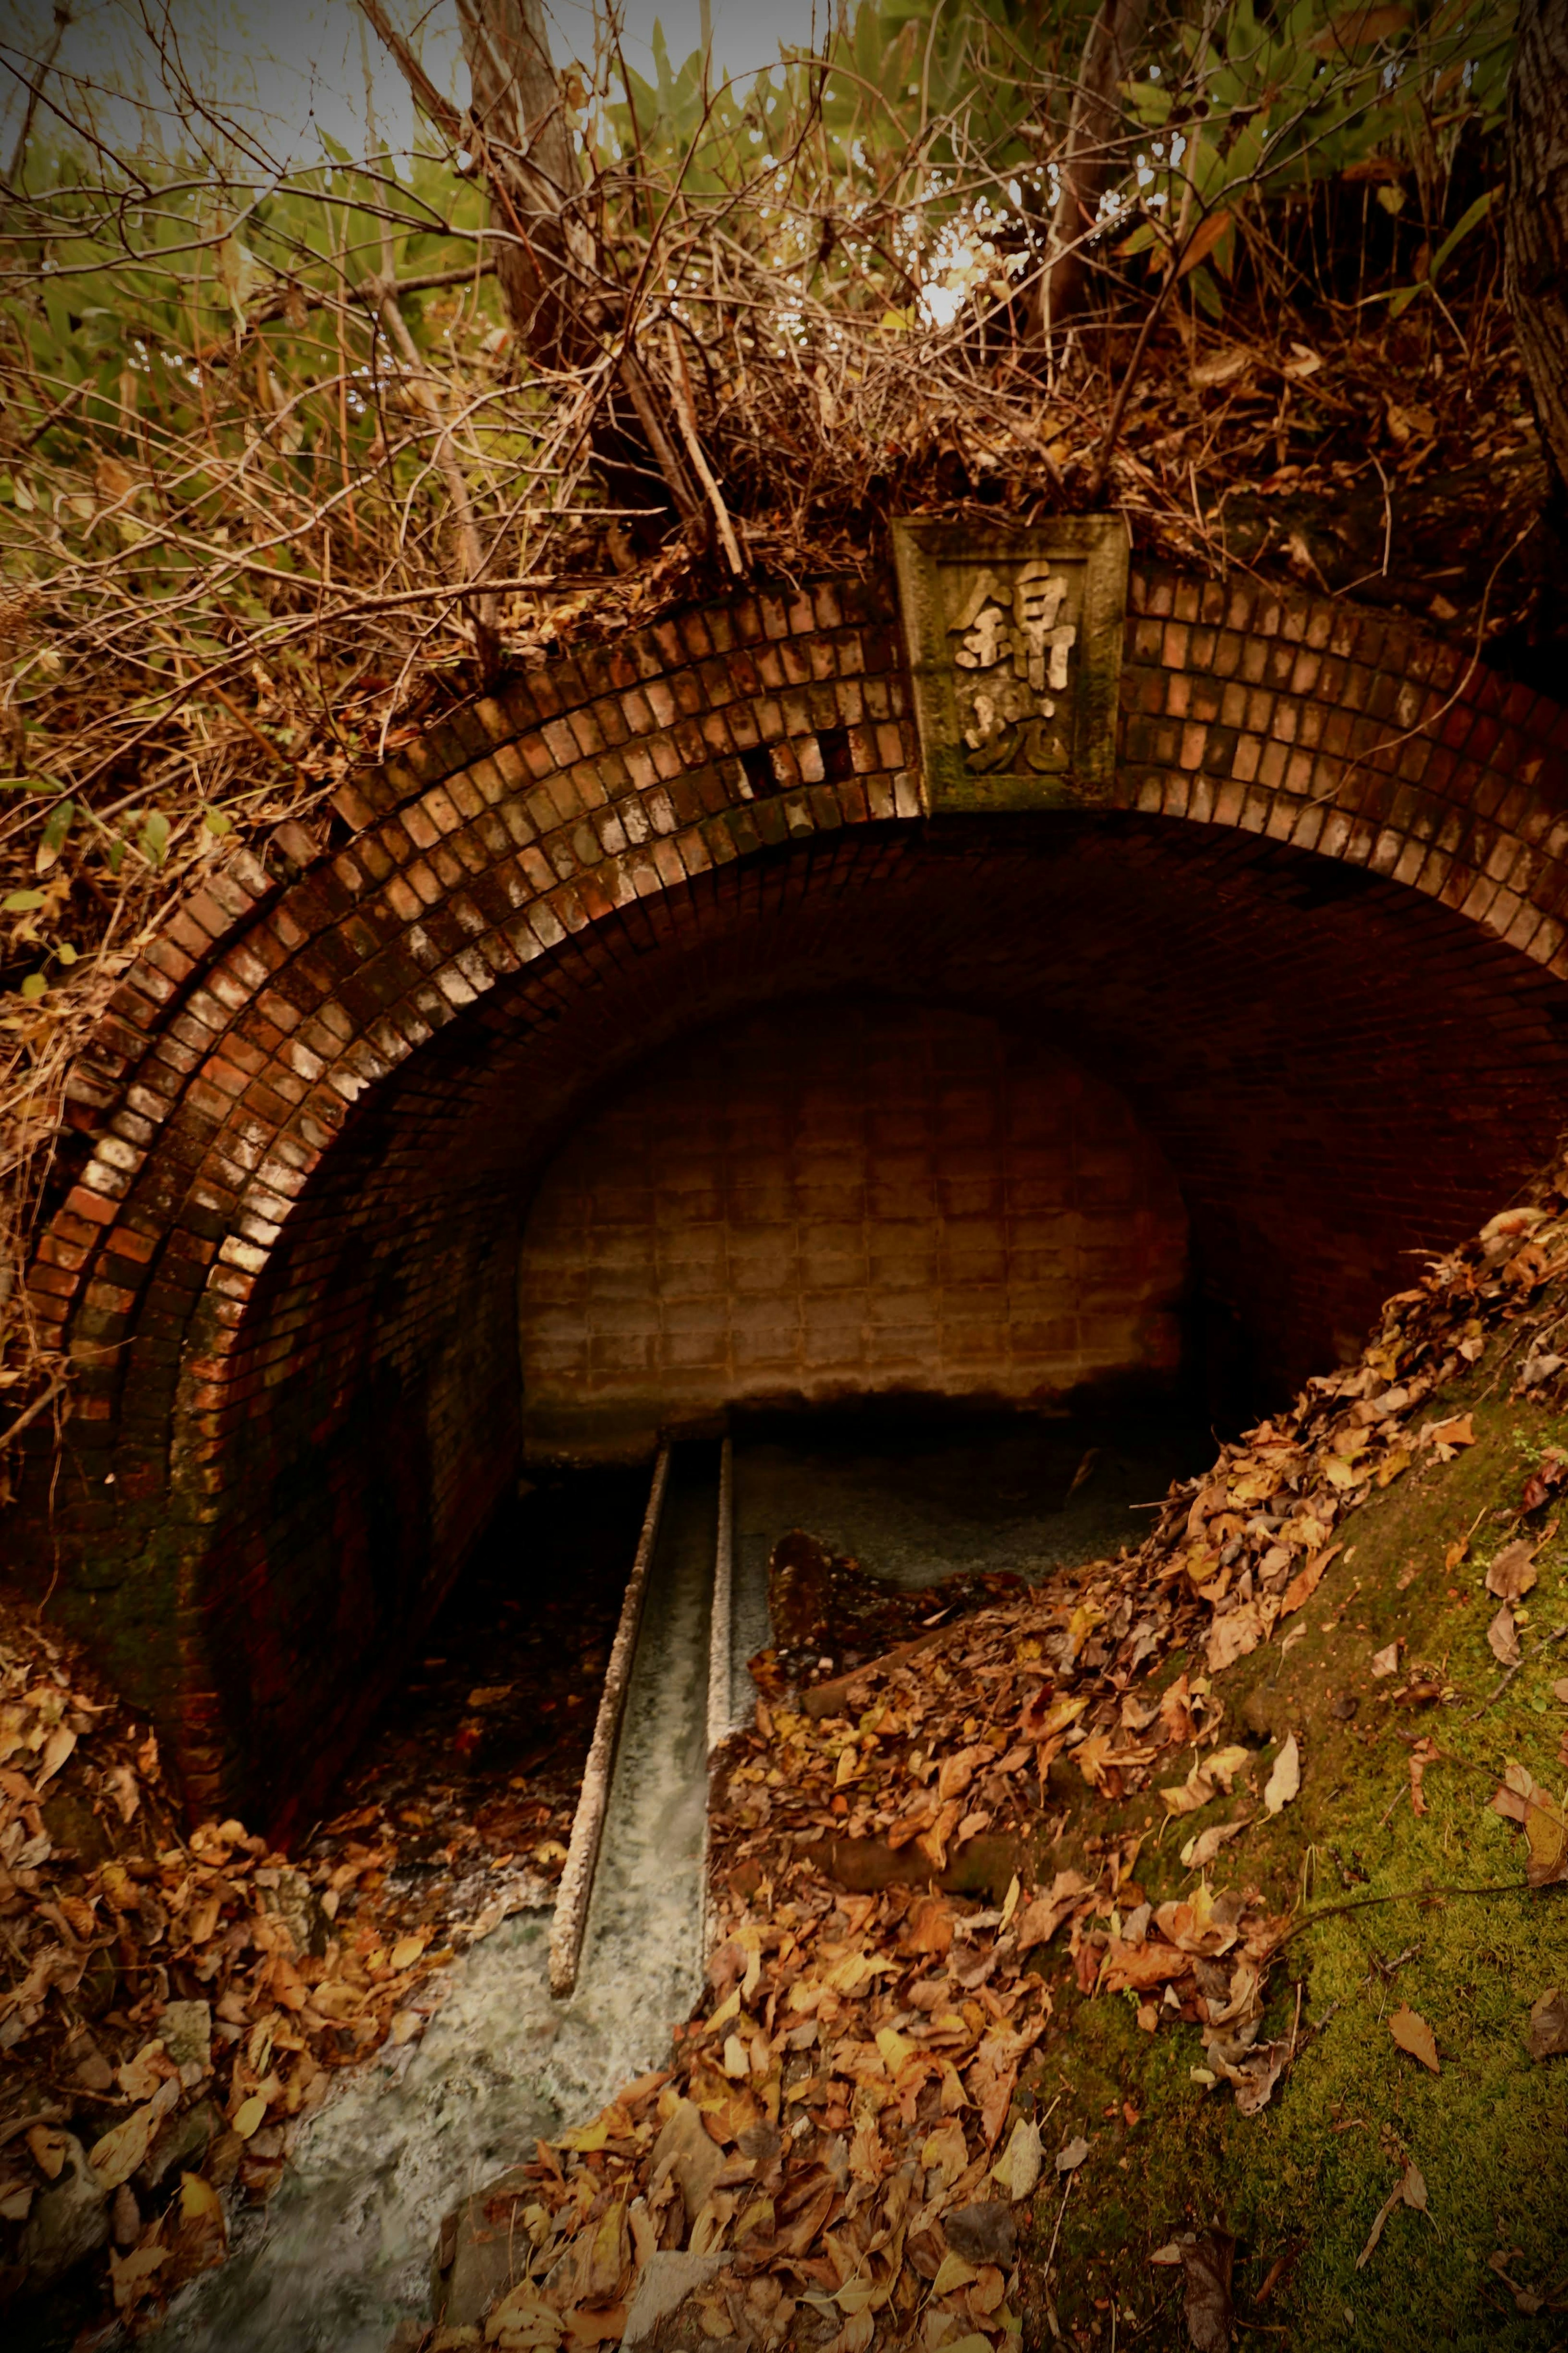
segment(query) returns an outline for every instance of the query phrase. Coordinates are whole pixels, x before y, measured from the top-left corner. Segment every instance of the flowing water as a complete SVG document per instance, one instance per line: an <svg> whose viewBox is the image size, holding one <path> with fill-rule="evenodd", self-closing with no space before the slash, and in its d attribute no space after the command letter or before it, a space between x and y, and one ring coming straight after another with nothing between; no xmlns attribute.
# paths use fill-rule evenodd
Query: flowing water
<svg viewBox="0 0 1568 2353"><path fill-rule="evenodd" d="M716 1448L681 1450L672 1472L631 1677L576 1992L564 2003L551 2000L546 1965L548 1910L510 1918L446 1972L447 1998L421 2040L357 2073L301 2134L283 2183L267 2209L242 2224L230 2263L187 2292L164 2329L163 2344L233 2353L384 2353L398 2319L428 2316L429 2262L443 2213L546 2137L594 2114L623 2083L659 2063L673 2023L689 2011L700 1986L709 1604L716 1530Z"/></svg>

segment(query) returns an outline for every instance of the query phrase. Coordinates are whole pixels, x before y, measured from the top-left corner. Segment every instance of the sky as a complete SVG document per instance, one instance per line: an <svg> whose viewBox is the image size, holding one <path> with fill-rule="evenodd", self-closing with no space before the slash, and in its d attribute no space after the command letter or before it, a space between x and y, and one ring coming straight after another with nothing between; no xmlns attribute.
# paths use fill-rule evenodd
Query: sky
<svg viewBox="0 0 1568 2353"><path fill-rule="evenodd" d="M75 17L62 42L37 121L46 137L49 98L68 90L90 91L117 138L163 115L167 144L177 137L178 123L158 89L155 55L144 27L165 10L193 81L250 121L273 156L304 164L317 159L319 126L352 153L363 152L365 110L364 55L369 48L373 98L383 135L397 151L407 148L415 127L405 85L373 37L362 44L362 20L353 0L73 0ZM808 46L822 36L839 0L711 0L714 64L720 73L740 77L773 63L781 47ZM0 0L0 167L8 163L26 101L23 80L47 43L52 0ZM651 75L654 25L661 21L671 58L678 63L700 45L701 0L621 0L625 53L633 70ZM388 0L389 11L405 29L419 28L426 69L440 88L462 90L455 0ZM592 0L547 0L556 63L593 53Z"/></svg>

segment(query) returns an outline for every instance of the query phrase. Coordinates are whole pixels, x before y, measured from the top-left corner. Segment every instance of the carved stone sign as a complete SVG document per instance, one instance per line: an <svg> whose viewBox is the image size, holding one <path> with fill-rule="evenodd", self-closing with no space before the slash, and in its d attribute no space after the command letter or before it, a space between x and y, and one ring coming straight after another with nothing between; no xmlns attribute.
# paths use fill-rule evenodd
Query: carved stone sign
<svg viewBox="0 0 1568 2353"><path fill-rule="evenodd" d="M1112 779L1128 558L1126 528L1117 516L1058 518L1023 530L909 519L892 523L904 631L913 681L928 812L1012 809L1079 804L1101 797Z"/></svg>

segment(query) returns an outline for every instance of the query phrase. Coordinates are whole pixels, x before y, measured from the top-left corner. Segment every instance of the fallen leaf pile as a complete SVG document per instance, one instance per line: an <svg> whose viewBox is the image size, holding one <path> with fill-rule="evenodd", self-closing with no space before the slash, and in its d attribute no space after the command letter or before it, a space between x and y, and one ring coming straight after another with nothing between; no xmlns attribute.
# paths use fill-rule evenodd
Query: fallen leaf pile
<svg viewBox="0 0 1568 2353"><path fill-rule="evenodd" d="M484 2339L503 2348L618 2343L640 2274L661 2249L724 2258L698 2310L707 2334L758 2345L829 2342L840 2352L897 2343L1002 2345L1020 2342L1018 2225L1014 2213L1037 2187L1046 2156L1029 2063L1054 2011L1047 1968L1066 1961L1082 1988L1131 1989L1171 2017L1204 2021L1211 2065L1238 2084L1237 2099L1260 2106L1286 2054L1250 2047L1261 1979L1280 1923L1202 1883L1188 1901L1152 1908L1130 1874L1135 1842L1109 1854L1097 1882L1066 1870L1026 1904L1016 1881L999 1909L907 1885L857 1896L834 1892L810 1862L777 1862L766 1920L733 1898L710 1965L710 2002L678 2043L673 2067L636 2084L596 2118L518 2168L490 2195L486 2219L510 2234L518 2278L486 2322ZM1055 2170L1068 2176L1089 2150L1079 2137L1055 2155Z"/></svg>
<svg viewBox="0 0 1568 2353"><path fill-rule="evenodd" d="M440 1936L429 1921L412 1923L387 1820L363 1809L316 1841L305 1869L232 1820L184 1832L152 1732L112 1700L70 1646L10 1609L0 1611L0 2296L44 2284L106 2244L114 2306L133 2329L150 2322L182 2281L222 2257L226 2242L224 2194L263 2200L278 2186L294 2129L320 2104L335 2071L416 2035L439 2002L441 1966L522 1900L544 1901L543 1885L479 1874L483 1902Z"/></svg>

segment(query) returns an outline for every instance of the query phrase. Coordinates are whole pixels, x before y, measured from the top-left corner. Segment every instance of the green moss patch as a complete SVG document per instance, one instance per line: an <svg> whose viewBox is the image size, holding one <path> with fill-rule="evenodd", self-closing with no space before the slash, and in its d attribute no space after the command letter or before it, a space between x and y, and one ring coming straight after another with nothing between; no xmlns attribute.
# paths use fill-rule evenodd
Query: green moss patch
<svg viewBox="0 0 1568 2353"><path fill-rule="evenodd" d="M1514 1513L1527 1472L1549 1443L1568 1441L1562 1420L1481 1396L1473 1400L1477 1444L1375 1494L1341 1529L1345 1546L1288 1646L1267 1646L1215 1680L1226 1709L1220 1738L1258 1744L1252 1793L1162 1825L1144 1797L1110 1811L1079 1787L1062 1842L1148 1828L1136 1878L1152 1902L1193 1890L1179 1849L1195 1831L1254 1810L1279 1744L1294 1733L1303 1759L1300 1794L1277 1817L1253 1822L1211 1867L1215 1884L1257 1887L1297 1921L1272 1971L1264 2034L1297 2044L1268 2106L1247 2118L1227 2090L1194 2080L1205 2059L1197 2029L1179 2022L1142 2031L1134 2000L1051 1982L1058 2017L1034 2085L1050 2149L1080 2132L1091 2147L1070 2188L1050 2176L1032 2211L1031 2251L1037 2264L1057 2246L1039 2306L1043 2340L1185 2345L1182 2269L1149 2261L1182 2231L1217 2226L1236 2238L1235 2300L1244 2341L1267 2329L1278 2344L1546 2348L1568 2341L1568 2057L1532 2061L1524 2036L1531 2002L1550 1986L1568 1988L1568 1887L1525 1889L1526 1840L1490 1806L1505 1763L1516 1759L1557 1794L1568 1780L1568 1710L1552 1688L1568 1671L1568 1539L1547 1536L1521 1616L1524 1664L1507 1684L1486 1632L1499 1604L1484 1588L1487 1565L1515 1532ZM1364 2266L1357 2266L1379 2211L1410 2163L1425 2177L1428 2211L1396 2207ZM1401 2009L1417 2013L1436 2040L1436 2075L1395 2042L1389 2022ZM1437 1752L1422 1773L1423 1815L1411 1803L1411 1750L1425 1741ZM1399 1643L1397 1672L1374 1676L1373 1655Z"/></svg>

